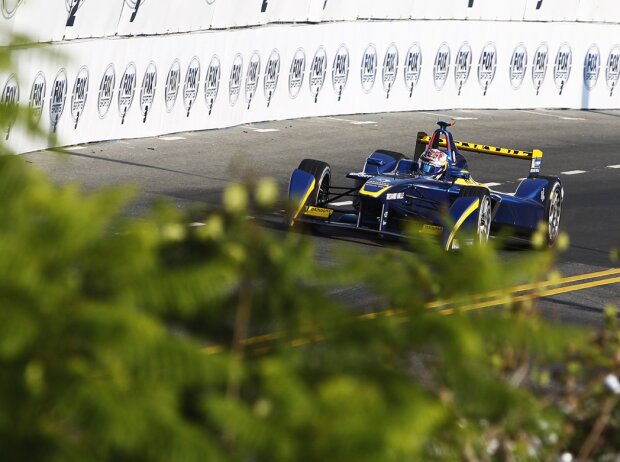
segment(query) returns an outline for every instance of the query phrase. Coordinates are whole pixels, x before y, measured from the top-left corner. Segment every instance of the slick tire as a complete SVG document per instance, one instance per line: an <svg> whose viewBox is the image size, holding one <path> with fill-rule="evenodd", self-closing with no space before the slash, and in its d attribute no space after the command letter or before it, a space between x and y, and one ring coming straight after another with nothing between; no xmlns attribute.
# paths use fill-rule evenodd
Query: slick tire
<svg viewBox="0 0 620 462"><path fill-rule="evenodd" d="M477 197L480 199L480 203L477 212L476 238L478 243L483 244L487 243L489 239L493 214L491 198L488 189L480 186L464 186L460 192L459 197Z"/></svg>
<svg viewBox="0 0 620 462"><path fill-rule="evenodd" d="M537 178L544 178L548 180L548 185L545 189L544 214L544 218L543 222L544 226L544 236L545 240L544 242L547 247L553 247L555 244L559 235L561 215L564 192L563 188L558 178L554 177L544 177L540 176Z"/></svg>
<svg viewBox="0 0 620 462"><path fill-rule="evenodd" d="M308 199L307 205L322 207L326 206L329 201L330 194L331 174L331 169L329 164L322 161L311 159L304 159L297 168L313 175L315 179L315 187Z"/></svg>

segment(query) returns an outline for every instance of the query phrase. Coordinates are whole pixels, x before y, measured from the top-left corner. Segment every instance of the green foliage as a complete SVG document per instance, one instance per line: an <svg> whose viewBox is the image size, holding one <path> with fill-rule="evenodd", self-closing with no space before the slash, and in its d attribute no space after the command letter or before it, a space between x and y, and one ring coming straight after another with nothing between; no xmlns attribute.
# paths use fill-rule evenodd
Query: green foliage
<svg viewBox="0 0 620 462"><path fill-rule="evenodd" d="M126 189L111 189L87 195L76 184L57 186L25 165L19 157L0 155L0 452L3 460L54 461L283 461L553 460L566 450L585 459L615 454L620 446L618 401L603 385L604 378L620 370L620 336L613 307L608 308L606 329L597 334L566 326L550 325L539 317L531 300L511 301L511 287L548 278L553 272L553 252L522 253L507 260L492 247L467 247L457 255L448 254L426 241L412 251L393 248L368 253L334 245L341 263L329 267L319 264L311 241L301 233L271 231L246 215L258 215L275 200L275 185L266 179L246 186L232 185L225 191L223 207L206 215L201 227L187 227L187 219L163 203L142 219L126 219L121 212L133 193ZM339 295L345 287L362 293L360 303L351 303Z"/></svg>

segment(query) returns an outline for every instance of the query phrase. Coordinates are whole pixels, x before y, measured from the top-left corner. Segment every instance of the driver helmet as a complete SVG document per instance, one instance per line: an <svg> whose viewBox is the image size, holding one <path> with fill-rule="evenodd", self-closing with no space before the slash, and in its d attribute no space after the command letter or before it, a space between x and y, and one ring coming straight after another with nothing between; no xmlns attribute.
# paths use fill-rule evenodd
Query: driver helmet
<svg viewBox="0 0 620 462"><path fill-rule="evenodd" d="M446 171L448 166L448 158L446 153L438 149L428 148L422 154L419 160L419 171L420 175L437 179L441 178Z"/></svg>

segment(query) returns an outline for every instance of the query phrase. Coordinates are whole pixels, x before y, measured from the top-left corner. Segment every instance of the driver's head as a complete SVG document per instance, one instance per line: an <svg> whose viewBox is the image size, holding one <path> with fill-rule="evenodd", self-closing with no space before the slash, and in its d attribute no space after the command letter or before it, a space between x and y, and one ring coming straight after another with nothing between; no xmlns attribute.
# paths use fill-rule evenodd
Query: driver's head
<svg viewBox="0 0 620 462"><path fill-rule="evenodd" d="M419 174L431 178L440 179L446 171L448 166L448 158L446 153L438 149L428 148L422 154L419 160Z"/></svg>

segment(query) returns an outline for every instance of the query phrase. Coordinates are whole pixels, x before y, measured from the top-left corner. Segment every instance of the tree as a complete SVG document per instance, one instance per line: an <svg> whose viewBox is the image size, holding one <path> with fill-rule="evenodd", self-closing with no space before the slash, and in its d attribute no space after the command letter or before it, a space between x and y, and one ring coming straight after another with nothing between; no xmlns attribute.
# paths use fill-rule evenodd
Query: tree
<svg viewBox="0 0 620 462"><path fill-rule="evenodd" d="M548 278L553 266L553 252L527 253L506 263L492 246L467 248L459 255L446 254L428 241L412 250L387 249L367 255L343 247L339 266L327 268L317 264L312 244L303 233L278 233L246 218L268 208L275 198L275 185L268 180L226 188L223 205L204 216L204 227L188 228L186 218L163 203L141 219L128 219L121 213L132 192L118 188L86 194L76 185L55 185L14 156L0 155L0 444L3 460L193 461L255 461L552 460L565 450L586 457L617 452L619 424L615 398L601 385L604 378L618 370L619 338L611 311L606 331L595 337L587 331L544 323L530 303L510 303L509 286ZM336 295L340 288L362 284L368 296L364 312ZM506 302L494 311L479 313L468 310L484 293Z"/></svg>

